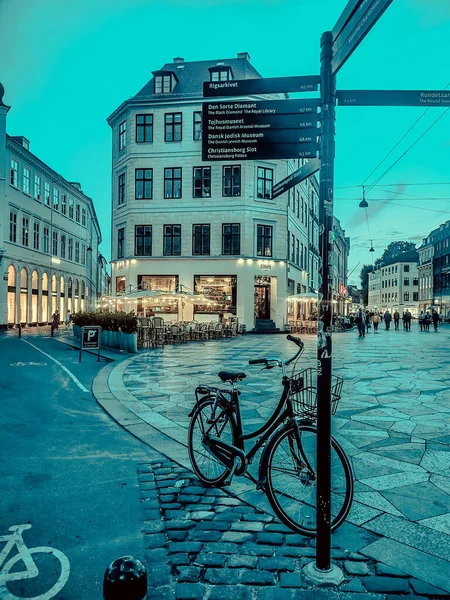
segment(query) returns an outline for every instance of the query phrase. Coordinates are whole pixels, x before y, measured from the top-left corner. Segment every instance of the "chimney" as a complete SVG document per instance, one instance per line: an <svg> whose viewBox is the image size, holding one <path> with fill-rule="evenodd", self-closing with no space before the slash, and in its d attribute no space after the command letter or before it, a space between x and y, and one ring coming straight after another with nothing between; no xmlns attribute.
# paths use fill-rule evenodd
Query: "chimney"
<svg viewBox="0 0 450 600"><path fill-rule="evenodd" d="M180 57L177 57L173 58L173 63L177 64L181 64L184 63L184 58Z"/></svg>
<svg viewBox="0 0 450 600"><path fill-rule="evenodd" d="M248 61L250 60L250 56L249 53L245 52L241 53L238 53L237 56L240 59L244 59Z"/></svg>
<svg viewBox="0 0 450 600"><path fill-rule="evenodd" d="M29 150L30 141L26 138L23 136L11 136L12 138L26 149Z"/></svg>

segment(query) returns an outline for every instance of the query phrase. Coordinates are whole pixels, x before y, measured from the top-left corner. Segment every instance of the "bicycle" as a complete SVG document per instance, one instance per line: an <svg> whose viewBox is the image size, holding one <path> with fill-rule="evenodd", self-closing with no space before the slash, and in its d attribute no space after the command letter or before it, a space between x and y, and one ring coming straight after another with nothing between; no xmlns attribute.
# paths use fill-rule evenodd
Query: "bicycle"
<svg viewBox="0 0 450 600"><path fill-rule="evenodd" d="M27 596L27 600L47 600L54 597L60 592L67 582L70 572L70 566L69 561L65 554L58 550L50 547L43 546L31 548L27 547L22 537L23 531L31 528L31 524L24 524L9 527L10 535L0 536L0 542L7 542L0 554L0 596L1 600L16 600L18 597L12 594L7 587L8 582L30 579L39 576L39 571L33 559L32 554L41 553L50 554L60 561L61 565L61 572L57 581L50 590L36 596L31 597ZM14 570L13 567L21 559L25 566L25 570ZM8 555L16 545L18 553L16 554L6 562Z"/></svg>
<svg viewBox="0 0 450 600"><path fill-rule="evenodd" d="M241 476L247 474L256 484L256 488L264 490L275 513L285 525L294 531L312 537L316 536L316 469L317 429L315 422L317 415L317 369L307 368L295 374L296 365L304 350L304 345L300 338L288 335L287 339L296 344L300 350L291 358L282 362L279 358L262 358L248 361L250 365L262 365L266 369L281 367L283 391L277 406L267 421L256 431L247 434L243 433L239 401L240 392L235 385L246 377L246 373L221 371L218 375L222 382L231 382L232 390L200 385L196 390L196 404L191 412L188 434L188 452L194 472L206 486L221 487L230 483L234 475ZM353 475L349 460L339 443L332 437L331 442L331 460L332 478L331 499L332 531L336 530L344 521L350 509L353 498ZM336 412L342 389L343 379L333 375L332 394L332 415ZM257 452L262 449L257 480L250 475L247 470ZM245 441L258 438L246 454ZM290 376L286 376L286 367L293 364Z"/></svg>

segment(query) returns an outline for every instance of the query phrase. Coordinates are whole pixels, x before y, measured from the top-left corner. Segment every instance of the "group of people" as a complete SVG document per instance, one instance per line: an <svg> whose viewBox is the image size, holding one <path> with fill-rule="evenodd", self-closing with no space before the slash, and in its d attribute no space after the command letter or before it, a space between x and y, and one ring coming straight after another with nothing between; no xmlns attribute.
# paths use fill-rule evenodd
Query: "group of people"
<svg viewBox="0 0 450 600"><path fill-rule="evenodd" d="M60 314L58 310L56 309L54 314L52 316L51 326L53 330L58 330L61 322ZM66 328L67 329L68 329L72 321L72 316L70 312L70 310L68 310L66 314L66 318L64 323Z"/></svg>
<svg viewBox="0 0 450 600"><path fill-rule="evenodd" d="M386 330L390 330L391 322L394 321L394 325L395 331L399 329L400 320L403 320L403 327L405 331L411 331L411 326L412 314L408 309L404 311L401 317L397 309L392 315L388 309L384 313L365 311L361 307L354 317L354 323L357 325L359 337L364 337L373 323L374 333L378 333L378 328L381 322L384 321ZM440 320L441 320L437 310L433 310L432 313L421 311L419 318L420 331L429 331L431 321L434 326L434 331L437 332Z"/></svg>

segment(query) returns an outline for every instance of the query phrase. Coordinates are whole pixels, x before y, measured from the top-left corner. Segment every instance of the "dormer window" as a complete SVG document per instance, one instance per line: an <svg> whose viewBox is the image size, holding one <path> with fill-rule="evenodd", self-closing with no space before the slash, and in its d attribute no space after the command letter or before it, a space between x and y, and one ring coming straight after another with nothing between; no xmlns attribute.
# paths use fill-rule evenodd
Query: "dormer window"
<svg viewBox="0 0 450 600"><path fill-rule="evenodd" d="M154 94L167 94L172 92L178 80L174 72L168 71L159 71L157 72L153 72L154 78Z"/></svg>
<svg viewBox="0 0 450 600"><path fill-rule="evenodd" d="M224 66L216 66L218 67L213 67L209 69L210 73L210 82L228 81L233 79L232 71L230 67Z"/></svg>

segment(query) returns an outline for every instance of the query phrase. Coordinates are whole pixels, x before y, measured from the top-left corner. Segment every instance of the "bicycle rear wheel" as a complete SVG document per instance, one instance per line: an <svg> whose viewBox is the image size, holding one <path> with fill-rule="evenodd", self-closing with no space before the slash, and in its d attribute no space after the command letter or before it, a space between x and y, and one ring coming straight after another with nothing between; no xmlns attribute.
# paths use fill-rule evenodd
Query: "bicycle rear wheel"
<svg viewBox="0 0 450 600"><path fill-rule="evenodd" d="M266 494L273 509L282 522L294 531L312 537L316 537L316 529L317 457L317 429L312 425L292 425L288 428L281 430L269 443L268 449ZM331 445L331 531L336 530L344 521L351 507L353 496L353 476L350 464L344 452L338 442L332 438ZM295 430L296 426L298 430L298 439Z"/></svg>
<svg viewBox="0 0 450 600"><path fill-rule="evenodd" d="M188 450L191 464L195 473L205 485L218 487L223 486L231 470L224 465L203 446L203 438L207 433L224 441L235 445L237 441L237 431L236 424L227 404L223 400L219 402L216 408L215 415L212 415L215 397L209 396L202 400L195 408L190 421L188 433Z"/></svg>

